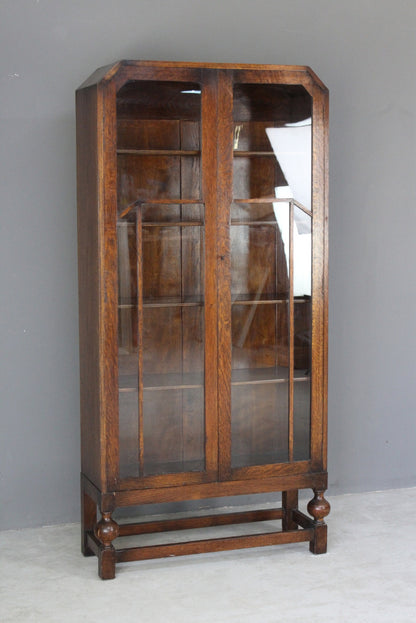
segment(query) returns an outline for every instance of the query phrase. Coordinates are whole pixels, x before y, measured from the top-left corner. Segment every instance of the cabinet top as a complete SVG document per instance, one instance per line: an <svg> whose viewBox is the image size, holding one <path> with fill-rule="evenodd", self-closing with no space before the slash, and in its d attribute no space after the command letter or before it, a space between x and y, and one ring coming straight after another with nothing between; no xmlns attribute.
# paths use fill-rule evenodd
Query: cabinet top
<svg viewBox="0 0 416 623"><path fill-rule="evenodd" d="M205 69L234 71L238 70L247 71L280 72L285 73L290 72L301 75L307 76L323 90L327 92L327 88L309 66L297 65L253 64L245 63L241 64L231 63L212 63L192 62L133 60L122 60L115 63L99 68L85 81L80 85L79 89L85 88L112 80L121 71L138 70L147 68L148 70L152 68L156 70L164 69L168 70L180 69L201 70Z"/></svg>

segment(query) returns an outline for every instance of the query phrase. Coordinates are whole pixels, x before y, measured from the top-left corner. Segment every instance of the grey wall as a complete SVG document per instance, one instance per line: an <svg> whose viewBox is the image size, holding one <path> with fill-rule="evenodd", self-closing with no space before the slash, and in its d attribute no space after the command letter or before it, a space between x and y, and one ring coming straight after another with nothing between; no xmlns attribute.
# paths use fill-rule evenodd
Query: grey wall
<svg viewBox="0 0 416 623"><path fill-rule="evenodd" d="M332 493L416 485L415 419L416 345L415 213L416 117L415 108L416 10L414 0L117 0L2 0L0 6L1 152L0 156L1 258L1 371L0 526L4 528L73 521L78 519L79 437L74 90L95 68L122 58L296 64L309 64L329 87L331 95L330 324L329 466Z"/></svg>

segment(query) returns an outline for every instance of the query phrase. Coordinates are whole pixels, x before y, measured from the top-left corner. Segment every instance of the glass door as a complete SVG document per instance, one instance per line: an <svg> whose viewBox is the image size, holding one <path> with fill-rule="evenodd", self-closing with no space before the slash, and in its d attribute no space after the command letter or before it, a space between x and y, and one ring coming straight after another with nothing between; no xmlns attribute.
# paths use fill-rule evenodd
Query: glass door
<svg viewBox="0 0 416 623"><path fill-rule="evenodd" d="M193 82L129 81L117 93L117 172L118 316L119 416L119 472L121 478L147 478L187 473L189 483L206 469L204 376L205 370L205 209L201 193L201 85Z"/></svg>
<svg viewBox="0 0 416 623"><path fill-rule="evenodd" d="M311 198L311 132L312 98L302 86L238 83L233 88L233 197L230 214L231 274L231 465L235 477L240 469L310 460L311 405L311 241L312 221Z"/></svg>

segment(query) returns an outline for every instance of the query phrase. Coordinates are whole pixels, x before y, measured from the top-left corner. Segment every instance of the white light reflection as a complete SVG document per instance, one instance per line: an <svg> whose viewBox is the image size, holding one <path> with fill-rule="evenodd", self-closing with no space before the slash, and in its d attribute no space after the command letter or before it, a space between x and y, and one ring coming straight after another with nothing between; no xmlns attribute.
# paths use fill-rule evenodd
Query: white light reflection
<svg viewBox="0 0 416 623"><path fill-rule="evenodd" d="M275 188L276 199L289 199L293 198L311 211L311 117L298 123L290 124L277 128L267 128L266 132L288 185ZM311 295L311 220L309 216L295 206L294 211L293 251L294 255L294 296ZM287 263L289 267L289 203L280 202L273 204L275 216L281 231Z"/></svg>

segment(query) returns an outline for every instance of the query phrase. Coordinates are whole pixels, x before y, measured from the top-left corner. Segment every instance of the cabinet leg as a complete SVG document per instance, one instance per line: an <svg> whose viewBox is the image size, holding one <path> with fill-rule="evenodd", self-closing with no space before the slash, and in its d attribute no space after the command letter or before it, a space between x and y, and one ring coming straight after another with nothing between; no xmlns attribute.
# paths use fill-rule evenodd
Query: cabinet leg
<svg viewBox="0 0 416 623"><path fill-rule="evenodd" d="M115 565L116 561L115 552L112 542L119 535L119 526L111 517L111 513L103 511L102 514L102 518L97 524L95 528L95 537L99 540L101 545L98 556L98 570L99 576L103 579L113 579L115 576Z"/></svg>
<svg viewBox="0 0 416 623"><path fill-rule="evenodd" d="M314 536L310 543L310 551L315 554L322 554L327 552L327 528L324 519L330 512L330 505L324 497L324 491L315 489L314 492L314 497L308 504L307 508L309 513L314 519Z"/></svg>
<svg viewBox="0 0 416 623"><path fill-rule="evenodd" d="M87 545L87 533L93 531L97 521L97 507L94 501L85 492L81 483L81 550L84 556L90 556L95 555Z"/></svg>
<svg viewBox="0 0 416 623"><path fill-rule="evenodd" d="M327 526L325 523L322 525L316 525L314 533L314 537L312 541L310 541L310 552L314 554L325 554L327 551Z"/></svg>
<svg viewBox="0 0 416 623"><path fill-rule="evenodd" d="M115 550L113 546L101 549L98 556L98 573L100 578L104 580L111 579L115 579Z"/></svg>
<svg viewBox="0 0 416 623"><path fill-rule="evenodd" d="M282 521L282 527L283 531L294 530L298 529L297 523L293 520L292 511L298 509L298 490L291 490L282 492L282 505L284 513Z"/></svg>

